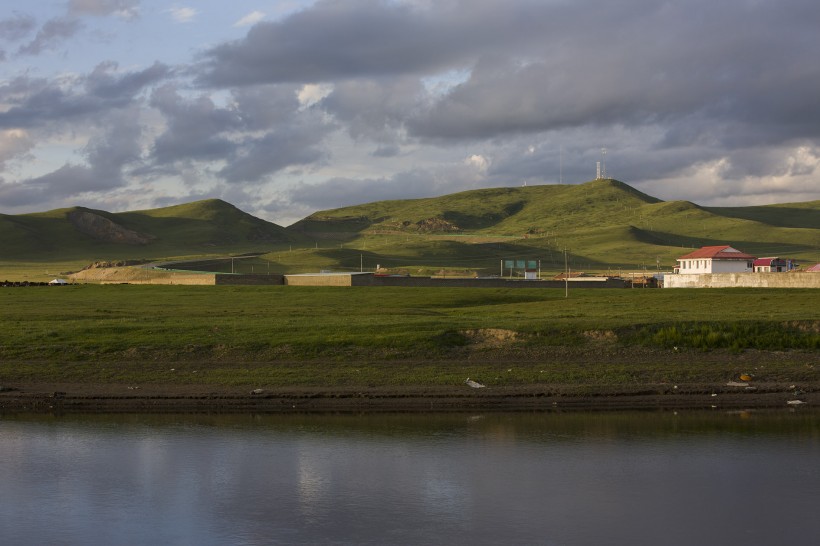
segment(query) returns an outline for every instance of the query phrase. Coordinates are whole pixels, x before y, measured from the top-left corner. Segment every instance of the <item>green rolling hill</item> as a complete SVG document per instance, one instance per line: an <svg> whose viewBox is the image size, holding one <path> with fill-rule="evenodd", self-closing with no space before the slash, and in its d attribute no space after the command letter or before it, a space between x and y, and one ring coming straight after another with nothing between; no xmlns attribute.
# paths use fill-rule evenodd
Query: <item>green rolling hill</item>
<svg viewBox="0 0 820 546"><path fill-rule="evenodd" d="M376 202L315 213L287 228L316 240L353 242L368 236L375 240L370 250L386 251L392 247L390 266L413 265L415 256L434 243L448 246L449 266L474 260L472 265L492 272L500 258L537 257L548 267L557 268L563 265L563 250L568 248L574 268L603 269L614 267L671 267L676 257L693 248L708 245L731 244L747 252L760 255L781 255L808 261L820 260L820 202L723 209L702 207L687 201L661 201L616 180L596 180L581 185L554 185L474 190L433 198ZM486 258L480 265L476 264L476 245L483 247Z"/></svg>
<svg viewBox="0 0 820 546"><path fill-rule="evenodd" d="M292 242L300 238L282 227L252 216L221 200L212 199L180 205L150 210L116 213L77 207L23 215L0 215L0 259L11 261L57 261L156 258L170 256L244 252L269 250L272 246Z"/></svg>
<svg viewBox="0 0 820 546"><path fill-rule="evenodd" d="M429 274L440 270L498 274L501 259L540 260L543 270L563 270L565 252L573 270L670 269L678 256L700 246L726 244L759 256L782 256L813 263L820 260L820 201L750 207L703 207L687 201L662 201L615 180L597 180L583 184L512 187L472 190L433 198L383 201L318 212L286 228L254 217L221 200L208 200L151 210L114 213L78 207L24 215L0 215L0 263L29 262L88 262L96 260L148 259L185 256L222 256L253 252L266 252L259 258L241 261L250 271L300 272L327 269L345 270L374 269L377 264L395 271ZM217 259L208 269L223 267Z"/></svg>

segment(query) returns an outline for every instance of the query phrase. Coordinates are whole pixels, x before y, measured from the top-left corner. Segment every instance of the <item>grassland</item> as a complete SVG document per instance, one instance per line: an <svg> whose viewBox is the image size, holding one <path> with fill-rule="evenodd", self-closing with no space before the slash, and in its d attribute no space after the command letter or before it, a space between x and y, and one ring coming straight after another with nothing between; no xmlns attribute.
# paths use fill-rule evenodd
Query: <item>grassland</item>
<svg viewBox="0 0 820 546"><path fill-rule="evenodd" d="M103 286L0 288L0 387L60 390L63 384L90 392L159 392L171 388L188 393L288 389L355 393L381 391L401 398L409 390L462 396L466 376L481 381L492 391L532 397L552 393L585 394L687 391L712 394L741 373L754 374L755 388L779 392L795 383L820 397L820 297L816 290L582 290L522 289L498 289ZM386 268L394 272L423 275L496 275L504 259L539 260L544 277L563 270L565 257L573 271L669 270L677 256L702 245L729 244L756 255L781 255L808 263L820 260L820 202L737 208L704 208L688 202L663 202L611 179L574 186L541 186L479 190L429 199L381 202L319 212L285 229L253 217L222 201L210 200L159 209L116 214L79 208L16 216L0 215L0 279L43 281L78 270L93 261L134 260L178 261L190 269L244 273L291 273L328 269L353 271Z"/></svg>
<svg viewBox="0 0 820 546"><path fill-rule="evenodd" d="M209 200L151 210L117 213L78 208L23 215L0 215L0 279L46 281L60 273L77 270L93 261L134 260L172 261L200 258L194 269L246 273L296 273L326 269L356 271L382 267L394 272L424 275L447 274L498 275L502 259L538 260L545 274L563 271L565 254L572 271L602 272L671 270L677 257L703 245L730 244L751 255L792 257L807 265L820 261L820 202L727 208L709 208L682 201L663 202L615 180L598 180L578 185L554 185L484 189L424 199L384 201L318 212L286 228L250 216L223 201ZM77 217L92 218L96 223L85 226Z"/></svg>
<svg viewBox="0 0 820 546"><path fill-rule="evenodd" d="M708 208L684 201L665 202L642 193L616 180L597 180L579 185L555 185L475 190L435 198L378 202L318 212L287 228L319 243L338 244L380 254L382 263L411 270L424 259L436 258L436 265L456 267L471 265L482 273L493 273L502 258L540 259L545 268L562 269L563 250L568 248L570 265L575 270L602 270L617 268L671 269L677 257L699 246L730 244L746 252L762 256L782 255L810 262L820 260L820 202L733 208ZM447 222L430 227L429 219Z"/></svg>
<svg viewBox="0 0 820 546"><path fill-rule="evenodd" d="M64 286L1 289L0 384L73 383L129 385L199 385L209 388L432 388L463 385L465 377L477 378L489 387L547 386L596 390L676 383L698 385L726 382L741 373L752 373L760 383L801 382L809 386L820 383L820 307L816 290L696 290L574 290L567 299L560 289L465 289L122 286Z"/></svg>

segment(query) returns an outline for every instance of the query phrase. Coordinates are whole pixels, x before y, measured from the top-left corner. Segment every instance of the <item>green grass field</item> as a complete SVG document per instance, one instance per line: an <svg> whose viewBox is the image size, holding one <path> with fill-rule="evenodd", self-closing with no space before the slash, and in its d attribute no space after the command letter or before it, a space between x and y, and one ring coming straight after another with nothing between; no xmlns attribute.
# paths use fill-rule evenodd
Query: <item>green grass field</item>
<svg viewBox="0 0 820 546"><path fill-rule="evenodd" d="M470 375L495 386L539 383L616 385L681 381L720 380L740 371L749 353L766 352L768 380L818 381L820 366L820 295L816 290L728 289L722 290L576 289L565 299L563 289L500 289L114 286L78 285L63 287L0 288L0 385L16 381L75 381L129 383L188 383L222 385L301 385L326 386L453 385Z"/></svg>

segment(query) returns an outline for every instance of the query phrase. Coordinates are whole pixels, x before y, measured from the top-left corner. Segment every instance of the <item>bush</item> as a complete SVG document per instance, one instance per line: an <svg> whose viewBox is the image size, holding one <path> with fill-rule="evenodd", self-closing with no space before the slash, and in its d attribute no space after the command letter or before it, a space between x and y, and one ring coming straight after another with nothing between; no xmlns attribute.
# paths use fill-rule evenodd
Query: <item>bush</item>
<svg viewBox="0 0 820 546"><path fill-rule="evenodd" d="M619 331L618 336L625 343L629 344L669 348L691 348L703 350L726 349L737 352L747 349L772 350L807 350L820 348L820 335L809 328L801 328L801 322L794 322L786 325L776 322L754 321L742 322L688 322L684 323L640 325Z"/></svg>

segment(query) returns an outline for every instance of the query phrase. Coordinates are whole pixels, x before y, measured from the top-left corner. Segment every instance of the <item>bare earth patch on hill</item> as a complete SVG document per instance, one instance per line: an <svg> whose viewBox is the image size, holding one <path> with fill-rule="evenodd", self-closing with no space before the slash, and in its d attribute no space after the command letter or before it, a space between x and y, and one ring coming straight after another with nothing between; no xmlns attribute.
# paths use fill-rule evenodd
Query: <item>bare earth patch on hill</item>
<svg viewBox="0 0 820 546"><path fill-rule="evenodd" d="M126 228L102 216L86 211L73 211L68 214L68 219L76 229L100 241L133 245L144 245L149 243L156 238L151 235L137 232Z"/></svg>
<svg viewBox="0 0 820 546"><path fill-rule="evenodd" d="M476 329L466 330L462 332L468 342L477 348L500 348L512 344L522 337L519 333L511 330L495 328L485 328L481 329Z"/></svg>

